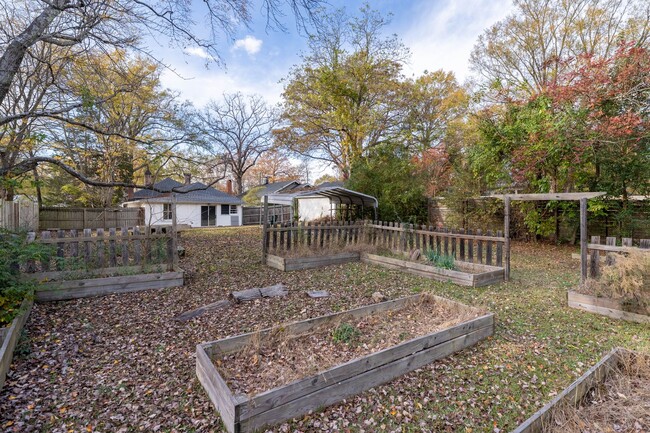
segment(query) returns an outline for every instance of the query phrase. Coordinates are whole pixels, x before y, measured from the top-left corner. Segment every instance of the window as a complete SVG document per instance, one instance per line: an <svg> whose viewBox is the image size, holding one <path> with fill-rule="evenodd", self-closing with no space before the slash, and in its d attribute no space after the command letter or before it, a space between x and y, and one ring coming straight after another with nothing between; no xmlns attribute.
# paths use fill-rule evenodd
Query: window
<svg viewBox="0 0 650 433"><path fill-rule="evenodd" d="M222 204L221 207L221 215L229 215L230 213L230 205Z"/></svg>
<svg viewBox="0 0 650 433"><path fill-rule="evenodd" d="M235 205L231 205L230 208L230 214L235 214L239 213L237 211L237 206Z"/></svg>
<svg viewBox="0 0 650 433"><path fill-rule="evenodd" d="M172 211L172 204L163 204L163 219L166 220L170 220L173 218Z"/></svg>

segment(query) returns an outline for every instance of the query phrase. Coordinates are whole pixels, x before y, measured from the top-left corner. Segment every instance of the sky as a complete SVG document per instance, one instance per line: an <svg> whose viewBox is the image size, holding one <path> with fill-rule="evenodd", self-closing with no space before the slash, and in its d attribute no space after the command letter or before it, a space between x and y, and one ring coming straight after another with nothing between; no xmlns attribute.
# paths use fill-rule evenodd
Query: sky
<svg viewBox="0 0 650 433"><path fill-rule="evenodd" d="M183 50L173 50L158 46L158 57L172 68L163 73L161 78L163 86L179 92L182 99L190 100L196 107L201 107L211 100L219 100L223 93L241 92L245 94L260 94L270 103L280 102L283 85L280 80L287 76L291 67L300 63L300 54L307 49L307 40L297 32L291 20L287 19L287 31L266 31L264 17L254 9L252 23L249 29L241 29L232 41L227 40L222 43L220 51L225 67L211 63L206 68L207 52L197 47L187 47ZM503 18L512 11L511 0L370 0L371 8L381 11L382 15L392 14L391 22L385 29L387 35L395 33L411 52L411 59L404 69L405 76L418 76L426 70L432 71L440 69L454 72L461 83L470 75L469 66L470 53L479 35L487 28ZM345 7L352 13L356 13L364 2L356 0L329 0L333 7Z"/></svg>

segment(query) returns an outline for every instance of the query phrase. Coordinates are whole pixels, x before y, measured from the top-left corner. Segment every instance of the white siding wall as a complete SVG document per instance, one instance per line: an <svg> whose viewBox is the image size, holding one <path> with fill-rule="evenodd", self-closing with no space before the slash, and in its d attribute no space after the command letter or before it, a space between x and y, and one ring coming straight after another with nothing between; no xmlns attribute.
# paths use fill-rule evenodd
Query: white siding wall
<svg viewBox="0 0 650 433"><path fill-rule="evenodd" d="M145 211L145 225L171 225L172 220L163 219L163 204L157 203L135 202L126 203L126 207L143 207ZM201 227L201 206L207 204L190 204L180 203L176 205L177 211L177 224L185 224L194 227ZM237 214L221 215L221 204L213 205L209 206L216 206L216 219L217 226L231 226L231 216L238 216L239 225L242 225L242 207L237 204Z"/></svg>
<svg viewBox="0 0 650 433"><path fill-rule="evenodd" d="M299 219L305 221L309 221L325 217L330 216L330 200L327 198L302 198L298 200Z"/></svg>

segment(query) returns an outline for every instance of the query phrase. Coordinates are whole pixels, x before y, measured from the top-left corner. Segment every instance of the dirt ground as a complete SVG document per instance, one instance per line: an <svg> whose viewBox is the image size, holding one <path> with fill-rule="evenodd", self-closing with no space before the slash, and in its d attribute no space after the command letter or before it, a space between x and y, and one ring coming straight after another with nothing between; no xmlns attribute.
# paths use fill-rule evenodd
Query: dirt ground
<svg viewBox="0 0 650 433"><path fill-rule="evenodd" d="M224 427L195 375L194 349L197 343L369 304L373 293L380 290L388 299L426 291L485 308L496 314L496 335L487 341L324 410L273 428L272 432L373 431L417 431L502 432L514 428L599 359L610 347L621 346L643 351L650 351L650 326L617 321L566 308L566 290L577 285L580 264L569 257L577 248L514 243L512 255L512 281L484 288L466 288L359 263L286 273L260 265L260 233L257 228L198 230L184 233L182 243L187 253L180 266L186 271L186 283L183 287L35 305L0 398L0 431L18 432L220 432ZM287 299L264 299L236 305L181 323L173 319L183 312L226 298L231 291L280 283L290 287ZM325 299L306 298L305 290L329 290L333 296Z"/></svg>

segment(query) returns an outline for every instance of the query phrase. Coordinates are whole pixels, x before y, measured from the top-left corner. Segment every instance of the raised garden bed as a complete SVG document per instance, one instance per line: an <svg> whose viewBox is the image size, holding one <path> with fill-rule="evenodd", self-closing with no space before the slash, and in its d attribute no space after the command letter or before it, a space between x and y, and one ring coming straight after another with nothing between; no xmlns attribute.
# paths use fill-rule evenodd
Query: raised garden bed
<svg viewBox="0 0 650 433"><path fill-rule="evenodd" d="M14 318L10 325L6 327L0 328L0 390L4 386L7 373L10 367L13 356L13 352L21 334L23 328L31 310L33 303L31 297L22 302L20 314Z"/></svg>
<svg viewBox="0 0 650 433"><path fill-rule="evenodd" d="M628 310L622 300L602 297L597 297L572 291L569 291L567 295L568 301L568 305L573 308L579 309L617 319L621 319L641 323L650 323L650 315Z"/></svg>
<svg viewBox="0 0 650 433"><path fill-rule="evenodd" d="M103 277L66 279L66 273L58 273L56 280L50 280L47 275L40 280L35 290L35 300L40 301L55 301L73 299L85 297L106 295L116 293L124 293L150 289L158 289L171 287L182 286L184 274L183 270L145 273L138 269L131 269L134 274ZM104 269L103 272L107 273L111 269ZM74 273L68 273L67 277L69 278Z"/></svg>
<svg viewBox="0 0 650 433"><path fill-rule="evenodd" d="M606 387L608 380L619 379L633 370L638 382L635 386L646 390L645 394L647 398L647 394L648 370L648 360L635 359L639 355L622 348L615 348L584 374L558 395L553 400L538 411L511 433L534 433L575 431L570 424L576 420L580 426L580 431L613 431L615 430L603 430L608 427L599 423L593 430L582 421L575 417L576 412L581 404L587 403L585 399L589 392L600 387ZM637 424L634 431L646 431L650 418L634 420L637 414L627 413L627 417L633 417L632 422ZM622 425L623 415L620 411L621 405L614 409L615 424L623 431L633 431ZM599 397L595 399L598 407L591 409L601 413L606 411L605 406L611 398ZM624 400L634 399L634 395L622 395L618 389L609 390L609 394ZM644 405L647 409L647 402L633 401L634 403ZM643 409L643 415L647 415L647 411ZM629 405L623 402L623 407Z"/></svg>
<svg viewBox="0 0 650 433"><path fill-rule="evenodd" d="M497 284L504 281L505 268L480 264L458 261L453 264L459 269L455 270L442 269L422 262L417 262L373 254L364 253L360 256L363 262L370 263L392 269L396 269L444 282L449 281L453 283L466 286L477 287L493 284Z"/></svg>
<svg viewBox="0 0 650 433"><path fill-rule="evenodd" d="M284 271L290 271L306 269L310 269L359 261L360 259L360 254L356 252L343 252L341 253L331 254L309 257L289 257L287 258L275 255L267 254L267 265L274 268Z"/></svg>
<svg viewBox="0 0 650 433"><path fill-rule="evenodd" d="M197 346L197 376L220 414L223 422L229 432L253 432L267 425L272 425L338 402L421 367L435 360L475 344L493 334L494 326L493 315L459 303L431 295L417 295L367 306L344 312L333 314L202 344ZM467 320L451 325L440 322L436 331L429 332L407 313L406 317L420 333L394 345L389 334L377 334L363 346L372 349L376 340L391 345L361 356L326 367L317 372L291 379L279 384L272 381L271 389L260 389L255 377L249 377L248 385L239 383L238 374L226 376L243 365L236 359L256 347L261 348L258 356L267 356L265 350L275 351L284 342L288 344L311 344L316 348L327 345L344 323L358 321L357 330L373 323L380 326L415 305L427 306L427 302L439 309L442 305ZM257 359L254 354L247 360L264 368L271 368L266 359ZM295 365L295 370L303 371L301 366L309 362L302 358L289 361ZM268 371L260 381L265 382L277 375ZM311 355L318 352L307 347L303 349ZM410 334L406 331L400 331L400 338ZM242 368L242 375L250 374L249 370ZM393 329L392 324L383 329Z"/></svg>

